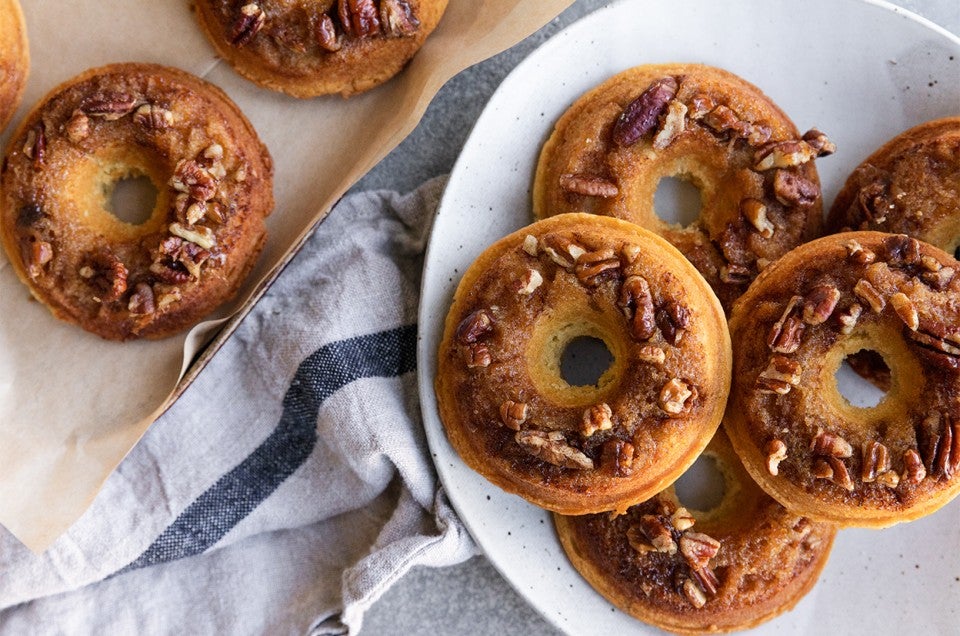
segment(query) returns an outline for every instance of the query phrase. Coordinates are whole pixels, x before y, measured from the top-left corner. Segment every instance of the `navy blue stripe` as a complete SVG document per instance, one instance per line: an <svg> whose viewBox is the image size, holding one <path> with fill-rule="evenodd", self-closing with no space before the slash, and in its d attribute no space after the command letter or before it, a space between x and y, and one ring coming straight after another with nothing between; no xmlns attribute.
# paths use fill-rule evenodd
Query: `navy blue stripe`
<svg viewBox="0 0 960 636"><path fill-rule="evenodd" d="M325 400L339 389L360 378L397 376L415 370L416 326L414 325L328 344L318 349L300 364L283 401L283 411L278 425L268 438L245 459L195 500L154 542L141 556L117 573L125 572L202 553L218 541L239 522L249 514L307 460L316 445L316 420L319 408Z"/></svg>

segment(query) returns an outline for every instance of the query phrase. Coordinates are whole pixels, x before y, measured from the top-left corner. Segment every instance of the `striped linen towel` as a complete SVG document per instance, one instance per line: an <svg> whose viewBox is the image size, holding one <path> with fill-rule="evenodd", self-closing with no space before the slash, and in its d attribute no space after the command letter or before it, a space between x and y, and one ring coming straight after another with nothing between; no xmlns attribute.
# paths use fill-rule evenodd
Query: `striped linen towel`
<svg viewBox="0 0 960 636"><path fill-rule="evenodd" d="M44 554L34 555L0 527L0 633L90 633L105 634L206 633L336 634L359 631L365 610L413 565L442 566L462 562L477 551L439 488L421 427L415 377L416 313L425 239L445 181L438 177L407 196L384 192L354 194L341 202L187 391L153 426L108 481L86 514Z"/></svg>

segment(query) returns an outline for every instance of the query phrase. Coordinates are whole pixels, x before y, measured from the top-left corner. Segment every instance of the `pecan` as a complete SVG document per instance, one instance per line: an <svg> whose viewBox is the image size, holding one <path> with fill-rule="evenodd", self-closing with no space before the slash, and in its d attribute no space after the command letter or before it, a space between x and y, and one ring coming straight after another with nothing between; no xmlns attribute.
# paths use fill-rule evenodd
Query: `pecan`
<svg viewBox="0 0 960 636"><path fill-rule="evenodd" d="M779 475L779 465L787 456L787 448L784 442L778 439L772 439L766 444L765 449L767 456L766 465L769 473L773 476Z"/></svg>
<svg viewBox="0 0 960 636"><path fill-rule="evenodd" d="M662 387L659 397L659 406L666 412L675 415L680 413L688 408L688 402L693 394L690 386L685 382L676 378L672 378Z"/></svg>
<svg viewBox="0 0 960 636"><path fill-rule="evenodd" d="M633 338L639 341L647 341L652 337L656 329L655 315L652 297L647 281L641 276L629 276L623 282L619 296L618 304L630 320L630 331Z"/></svg>
<svg viewBox="0 0 960 636"><path fill-rule="evenodd" d="M757 390L764 393L774 393L782 395L787 394L793 387L798 385L802 375L802 368L800 364L782 355L773 355L765 370L759 374L755 385Z"/></svg>
<svg viewBox="0 0 960 636"><path fill-rule="evenodd" d="M831 481L848 491L853 491L854 485L847 468L840 458L830 456L815 459L812 470L815 477Z"/></svg>
<svg viewBox="0 0 960 636"><path fill-rule="evenodd" d="M705 124L717 132L723 132L734 129L741 120L734 111L728 107L722 104L717 106L704 115L702 119Z"/></svg>
<svg viewBox="0 0 960 636"><path fill-rule="evenodd" d="M649 541L639 525L633 525L628 528L625 534L629 545L637 552L641 555L656 551L654 547Z"/></svg>
<svg viewBox="0 0 960 636"><path fill-rule="evenodd" d="M153 104L144 104L137 109L133 116L133 121L147 130L162 130L172 125L174 121L173 113L169 110L160 106Z"/></svg>
<svg viewBox="0 0 960 636"><path fill-rule="evenodd" d="M522 246L522 249L528 254L533 257L536 257L538 253L538 242L535 236L529 234L525 236Z"/></svg>
<svg viewBox="0 0 960 636"><path fill-rule="evenodd" d="M169 182L171 187L178 191L188 193L195 201L208 201L216 195L217 187L216 181L210 174L207 169L194 160L184 160L179 161Z"/></svg>
<svg viewBox="0 0 960 636"><path fill-rule="evenodd" d="M912 449L908 449L903 455L904 470L901 476L901 482L913 485L917 485L925 478L927 474L920 456L916 450Z"/></svg>
<svg viewBox="0 0 960 636"><path fill-rule="evenodd" d="M137 104L136 98L128 94L122 93L108 93L93 96L83 101L80 109L88 116L101 118L107 121L115 121L132 112Z"/></svg>
<svg viewBox="0 0 960 636"><path fill-rule="evenodd" d="M936 272L942 269L943 265L935 258L931 256L925 255L921 257L921 264L923 268L928 272Z"/></svg>
<svg viewBox="0 0 960 636"><path fill-rule="evenodd" d="M679 544L679 551L691 568L695 570L705 568L711 559L716 556L719 551L721 545L719 541L705 534L696 532L686 532L680 537Z"/></svg>
<svg viewBox="0 0 960 636"><path fill-rule="evenodd" d="M886 237L882 243L887 254L887 259L891 264L903 262L909 264L914 264L920 262L920 243L916 239L902 234Z"/></svg>
<svg viewBox="0 0 960 636"><path fill-rule="evenodd" d="M768 239L772 237L775 231L775 227L771 221L767 218L767 207L760 200L753 198L746 198L740 201L739 207L740 211L761 236Z"/></svg>
<svg viewBox="0 0 960 636"><path fill-rule="evenodd" d="M881 443L872 440L863 444L862 451L861 480L866 483L872 483L877 481L878 476L890 470L890 462L889 453L887 447Z"/></svg>
<svg viewBox="0 0 960 636"><path fill-rule="evenodd" d="M805 326L801 321L792 315L795 308L803 298L795 294L788 302L781 316L768 332L767 343L768 347L775 352L782 353L793 353L799 347Z"/></svg>
<svg viewBox="0 0 960 636"><path fill-rule="evenodd" d="M697 94L688 102L688 117L692 120L700 120L708 113L714 109L716 105L712 98L704 94Z"/></svg>
<svg viewBox="0 0 960 636"><path fill-rule="evenodd" d="M852 456L853 452L852 446L843 438L835 434L819 429L811 442L810 447L814 454L843 458L848 458Z"/></svg>
<svg viewBox="0 0 960 636"><path fill-rule="evenodd" d="M960 468L960 420L954 419L951 423L951 418L942 416L938 413L934 413L926 418L917 432L921 455L927 475L935 478L941 476L948 479Z"/></svg>
<svg viewBox="0 0 960 636"><path fill-rule="evenodd" d="M339 51L342 47L342 39L338 34L332 18L327 13L321 15L316 28L315 34L318 45L324 50L331 52Z"/></svg>
<svg viewBox="0 0 960 636"><path fill-rule="evenodd" d="M848 335L853 331L862 312L862 305L855 303L838 315L838 320L841 325L841 333Z"/></svg>
<svg viewBox="0 0 960 636"><path fill-rule="evenodd" d="M373 0L338 0L338 13L341 25L348 36L356 38L364 38L374 36L380 32L380 24L379 13Z"/></svg>
<svg viewBox="0 0 960 636"><path fill-rule="evenodd" d="M635 454L635 446L629 442L617 439L609 439L602 445L601 465L609 468L612 474L617 477L624 477L628 476L632 473Z"/></svg>
<svg viewBox="0 0 960 636"><path fill-rule="evenodd" d="M856 296L868 304L874 312L879 313L883 310L886 304L886 300L883 296L870 282L865 279L860 279L854 287L853 291Z"/></svg>
<svg viewBox="0 0 960 636"><path fill-rule="evenodd" d="M550 235L543 238L541 242L541 246L544 252L549 256L551 260L564 269L572 269L580 256L587 252L584 248L566 238L554 235Z"/></svg>
<svg viewBox="0 0 960 636"><path fill-rule="evenodd" d="M747 284L753 279L753 275L749 267L742 265L729 263L720 268L719 277L721 282L729 284Z"/></svg>
<svg viewBox="0 0 960 636"><path fill-rule="evenodd" d="M647 514L642 516L639 522L639 527L641 531L656 551L672 555L677 552L678 547L675 541L670 527L661 516Z"/></svg>
<svg viewBox="0 0 960 636"><path fill-rule="evenodd" d="M761 149L756 153L754 169L758 171L764 171L776 168L788 168L804 164L817 156L817 151L807 142L800 140L789 140L769 144Z"/></svg>
<svg viewBox="0 0 960 636"><path fill-rule="evenodd" d="M265 14L259 5L255 3L249 3L241 6L233 23L229 35L229 39L234 46L241 47L250 42L258 33L262 28L266 18Z"/></svg>
<svg viewBox="0 0 960 636"><path fill-rule="evenodd" d="M836 286L828 284L821 284L813 288L805 297L802 317L804 322L810 325L818 325L827 321L835 309L841 295L840 291Z"/></svg>
<svg viewBox="0 0 960 636"><path fill-rule="evenodd" d="M900 480L900 477L896 471L892 470L887 470L878 474L875 481L880 484L888 488L893 489L897 488Z"/></svg>
<svg viewBox="0 0 960 636"><path fill-rule="evenodd" d="M87 256L82 263L80 273L98 293L97 300L105 302L112 302L117 300L126 292L128 271L124 264L111 252L106 249Z"/></svg>
<svg viewBox="0 0 960 636"><path fill-rule="evenodd" d="M158 284L154 286L154 292L156 300L156 307L157 311L162 311L171 304L182 300L182 295L180 289L176 287L169 288L165 285Z"/></svg>
<svg viewBox="0 0 960 636"><path fill-rule="evenodd" d="M130 314L137 315L147 315L155 312L155 301L153 289L147 283L138 283L128 302L128 310Z"/></svg>
<svg viewBox="0 0 960 636"><path fill-rule="evenodd" d="M565 191L574 194L604 198L610 198L615 197L619 194L619 189L616 183L605 177L576 173L566 173L559 176L559 185Z"/></svg>
<svg viewBox="0 0 960 636"><path fill-rule="evenodd" d="M780 169L775 172L773 186L774 193L778 201L784 205L806 207L814 204L820 196L820 187L816 183L793 171Z"/></svg>
<svg viewBox="0 0 960 636"><path fill-rule="evenodd" d="M685 578L682 583L681 589L684 596L692 606L698 609L702 608L706 603L707 599L703 590L690 578Z"/></svg>
<svg viewBox="0 0 960 636"><path fill-rule="evenodd" d="M612 410L608 404L604 403L600 403L590 407L583 412L580 431L584 437L588 437L597 431L603 431L613 428L612 414Z"/></svg>
<svg viewBox="0 0 960 636"><path fill-rule="evenodd" d="M933 333L918 329L917 331L908 331L907 335L918 345L933 352L955 358L960 358L960 339L957 340L955 345L948 341L948 336Z"/></svg>
<svg viewBox="0 0 960 636"><path fill-rule="evenodd" d="M516 402L512 400L506 400L500 405L499 412L501 421L506 427L516 431L520 431L520 425L524 423L528 416L529 409L527 404L522 402Z"/></svg>
<svg viewBox="0 0 960 636"><path fill-rule="evenodd" d="M637 355L638 359L645 362L656 365L661 365L665 360L665 353L662 348L652 345L644 345L638 350Z"/></svg>
<svg viewBox="0 0 960 636"><path fill-rule="evenodd" d="M189 225L194 225L204 218L207 212L207 207L205 203L199 202L195 202L185 206L183 217Z"/></svg>
<svg viewBox="0 0 960 636"><path fill-rule="evenodd" d="M623 110L614 125L612 132L612 138L615 143L624 147L633 145L645 135L654 129L661 115L665 112L678 89L678 81L672 77L666 77L655 81Z"/></svg>
<svg viewBox="0 0 960 636"><path fill-rule="evenodd" d="M536 289L540 287L543 282L543 278L541 274L538 270L532 268L528 268L521 279L514 284L517 288L517 293L523 295L531 295Z"/></svg>
<svg viewBox="0 0 960 636"><path fill-rule="evenodd" d="M185 227L178 222L170 223L168 228L171 234L196 245L205 250L209 250L216 245L216 239L211 229L206 227L198 226L191 228Z"/></svg>
<svg viewBox="0 0 960 636"><path fill-rule="evenodd" d="M890 297L890 303L897 315L911 331L916 331L919 326L919 316L916 308L914 304L907 295L901 292L897 292Z"/></svg>
<svg viewBox="0 0 960 636"><path fill-rule="evenodd" d="M636 262L639 257L641 250L639 246L631 244L625 244L621 250L621 259L624 268L630 267Z"/></svg>
<svg viewBox="0 0 960 636"><path fill-rule="evenodd" d="M826 134L813 127L802 136L803 141L807 143L810 147L816 151L816 157L828 156L836 152L836 145L828 138Z"/></svg>
<svg viewBox="0 0 960 636"><path fill-rule="evenodd" d="M659 131L654 137L653 142L653 147L657 149L663 149L669 146L685 129L685 118L687 111L687 106L680 101L675 99L669 103Z"/></svg>
<svg viewBox="0 0 960 636"><path fill-rule="evenodd" d="M955 275L955 268L951 267L942 267L935 271L929 271L921 273L921 279L928 284L934 289L938 291L942 291L946 289L952 281Z"/></svg>
<svg viewBox="0 0 960 636"><path fill-rule="evenodd" d="M421 24L406 0L380 0L380 18L386 34L398 37L404 37L416 34Z"/></svg>
<svg viewBox="0 0 960 636"><path fill-rule="evenodd" d="M89 135L89 118L80 110L76 110L64 126L67 137L69 141L75 144L79 143Z"/></svg>
<svg viewBox="0 0 960 636"><path fill-rule="evenodd" d="M175 235L165 238L159 245L156 259L149 269L165 282L172 283L180 283L199 278L201 265L210 258L211 254L195 242L187 240L180 236ZM171 224L171 230L175 224Z"/></svg>
<svg viewBox="0 0 960 636"><path fill-rule="evenodd" d="M858 241L850 239L845 245L850 259L856 264L865 265L875 262L876 256L872 251L864 249L859 243Z"/></svg>
<svg viewBox="0 0 960 636"><path fill-rule="evenodd" d="M695 525L696 519L685 507L679 507L670 515L670 521L676 530L680 532L683 532Z"/></svg>
<svg viewBox="0 0 960 636"><path fill-rule="evenodd" d="M51 261L54 255L52 245L48 242L40 240L33 235L30 240L24 243L21 250L23 260L30 278L35 279L43 273L44 266Z"/></svg>
<svg viewBox="0 0 960 636"><path fill-rule="evenodd" d="M655 317L657 326L659 327L666 341L672 345L677 346L682 338L684 332L690 323L690 316L689 311L686 307L675 301L671 300L666 300L656 312Z"/></svg>
<svg viewBox="0 0 960 636"><path fill-rule="evenodd" d="M473 344L486 337L494 331L494 321L486 309L479 309L466 316L459 324L456 333L456 337L458 342L463 345Z"/></svg>
<svg viewBox="0 0 960 636"><path fill-rule="evenodd" d="M579 281L584 285L590 287L595 287L605 280L616 276L620 267L620 260L611 249L603 249L585 253L577 260L574 270Z"/></svg>
<svg viewBox="0 0 960 636"><path fill-rule="evenodd" d="M35 165L43 164L46 148L46 143L45 124L41 121L38 125L28 131L23 150L24 155L32 159Z"/></svg>
<svg viewBox="0 0 960 636"><path fill-rule="evenodd" d="M492 362L492 357L488 347L483 343L472 343L466 348L464 353L467 368L487 368Z"/></svg>
<svg viewBox="0 0 960 636"><path fill-rule="evenodd" d="M524 430L516 433L515 440L526 452L537 458L550 464L565 468L584 470L594 468L594 462L581 451L569 445L561 431L552 431Z"/></svg>

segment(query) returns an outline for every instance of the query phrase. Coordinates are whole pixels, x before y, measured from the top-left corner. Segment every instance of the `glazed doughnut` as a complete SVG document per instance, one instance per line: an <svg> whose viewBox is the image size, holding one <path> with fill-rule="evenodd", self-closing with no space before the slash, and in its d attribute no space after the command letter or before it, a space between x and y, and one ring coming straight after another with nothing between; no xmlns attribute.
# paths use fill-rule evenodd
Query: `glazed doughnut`
<svg viewBox="0 0 960 636"><path fill-rule="evenodd" d="M726 311L764 266L799 244L820 235L822 208L819 180L812 158L832 152L835 146L821 132L812 129L802 137L787 116L755 86L724 70L696 64L642 65L617 74L578 99L558 121L538 160L532 204L537 219L564 212L589 212L630 220L664 237L690 259L714 289ZM663 221L654 211L654 196L661 178L674 176L692 182L700 191L702 205L699 219L685 227Z"/></svg>
<svg viewBox="0 0 960 636"><path fill-rule="evenodd" d="M0 0L0 130L4 129L12 117L20 102L27 80L29 65L29 50L24 19L18 0Z"/></svg>
<svg viewBox="0 0 960 636"><path fill-rule="evenodd" d="M880 527L918 518L936 510L960 492L960 275L960 263L941 250L906 236L871 232L835 234L800 246L766 269L735 305L729 325L735 347L733 387L725 427L748 471L763 489L796 514L848 526ZM834 376L844 358L861 350L876 351L891 371L891 389L875 407L852 406L839 392Z"/></svg>
<svg viewBox="0 0 960 636"><path fill-rule="evenodd" d="M860 164L849 177L832 205L828 218L828 231L835 232L854 230L872 230L905 234L935 246L960 259L960 115L927 122L901 133L883 145Z"/></svg>
<svg viewBox="0 0 960 636"><path fill-rule="evenodd" d="M722 309L705 281L681 254L661 238L626 221L586 214L569 214L549 218L513 233L485 250L463 275L446 321L436 380L439 411L449 439L466 464L503 489L547 509L570 515L625 508L662 490L693 462L719 425L729 389L730 347ZM601 339L615 359L595 385L572 386L561 376L560 359L568 344L581 336Z"/></svg>
<svg viewBox="0 0 960 636"><path fill-rule="evenodd" d="M345 97L373 88L399 73L438 24L447 5L447 0L323 0L316 2L273 0L199 0L195 4L202 29L219 54L246 78L264 87L302 98L338 93Z"/></svg>
<svg viewBox="0 0 960 636"><path fill-rule="evenodd" d="M54 89L26 117L10 141L0 177L0 238L17 275L55 316L108 339L162 338L187 328L234 295L261 250L265 237L264 219L273 208L271 157L248 121L226 95L216 87L179 70L148 64L117 64L88 71ZM148 177L157 189L156 203L148 219L139 224L125 222L106 209L116 182L133 177Z"/></svg>
<svg viewBox="0 0 960 636"><path fill-rule="evenodd" d="M791 513L757 487L742 466L721 428L703 454L713 459L724 480L724 497L707 512L683 508L672 487L617 517L609 513L571 517L553 515L559 539L572 564L597 591L625 613L664 630L683 633L724 632L751 628L791 609L812 588L827 561L836 531L835 526L811 521Z"/></svg>

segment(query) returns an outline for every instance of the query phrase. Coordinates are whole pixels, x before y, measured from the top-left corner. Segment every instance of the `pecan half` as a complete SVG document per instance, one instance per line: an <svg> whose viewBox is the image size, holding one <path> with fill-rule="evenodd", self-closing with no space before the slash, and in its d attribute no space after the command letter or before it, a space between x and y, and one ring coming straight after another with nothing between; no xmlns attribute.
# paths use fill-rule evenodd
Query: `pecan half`
<svg viewBox="0 0 960 636"><path fill-rule="evenodd" d="M137 109L133 116L133 121L147 130L162 130L172 125L174 121L173 113L169 110L157 105L151 104L144 104Z"/></svg>
<svg viewBox="0 0 960 636"><path fill-rule="evenodd" d="M840 291L836 286L828 284L821 284L813 288L805 297L802 317L804 322L810 325L818 325L827 321L835 309L841 295Z"/></svg>
<svg viewBox="0 0 960 636"><path fill-rule="evenodd" d="M380 0L380 18L386 34L397 37L406 37L416 34L420 26L420 22L414 13L409 3L405 0Z"/></svg>
<svg viewBox="0 0 960 636"><path fill-rule="evenodd" d="M872 483L876 481L878 476L889 471L891 467L889 453L887 447L881 443L872 440L862 445L862 454L861 477L862 481L866 483Z"/></svg>
<svg viewBox="0 0 960 636"><path fill-rule="evenodd" d="M104 302L112 302L117 300L126 292L128 271L124 264L111 251L103 250L87 256L82 263L79 273L97 292L97 299Z"/></svg>
<svg viewBox="0 0 960 636"><path fill-rule="evenodd" d="M656 323L667 342L672 345L677 346L681 340L684 333L690 322L690 314L688 309L684 305L672 300L666 300L655 313Z"/></svg>
<svg viewBox="0 0 960 636"><path fill-rule="evenodd" d="M607 178L599 176L576 173L566 173L559 176L559 186L565 191L574 194L604 198L611 198L616 197L619 193L619 189L616 183Z"/></svg>
<svg viewBox="0 0 960 636"><path fill-rule="evenodd" d="M526 452L543 461L561 467L582 470L594 469L594 462L581 451L569 445L566 440L563 433L559 431L552 431L524 430L516 433L515 440Z"/></svg>
<svg viewBox="0 0 960 636"><path fill-rule="evenodd" d="M862 300L867 303L874 312L879 313L883 310L886 305L886 300L880 292L870 282L865 279L859 279L853 290L855 295Z"/></svg>
<svg viewBox="0 0 960 636"><path fill-rule="evenodd" d="M633 338L639 341L647 341L652 337L656 329L655 313L652 296L647 281L641 276L636 275L627 277L622 284L618 300L618 305L630 320L630 331Z"/></svg>
<svg viewBox="0 0 960 636"><path fill-rule="evenodd" d="M772 439L766 444L765 449L767 458L766 463L768 472L773 476L779 475L779 465L787 456L787 448L784 442L778 439Z"/></svg>
<svg viewBox="0 0 960 636"><path fill-rule="evenodd" d="M690 386L685 382L676 378L671 378L661 389L659 396L659 402L660 408L666 412L674 415L679 414L688 408L688 401L693 396L693 392Z"/></svg>
<svg viewBox="0 0 960 636"><path fill-rule="evenodd" d="M608 468L613 475L617 477L625 477L632 474L635 455L635 446L629 442L617 439L611 439L603 443L601 457L601 466Z"/></svg>
<svg viewBox="0 0 960 636"><path fill-rule="evenodd" d="M328 14L323 13L318 21L315 32L315 36L318 44L324 51L333 52L339 51L342 47L342 39L337 32L332 18Z"/></svg>
<svg viewBox="0 0 960 636"><path fill-rule="evenodd" d="M814 182L794 171L781 169L776 171L773 182L773 188L774 194L778 201L784 205L806 207L813 205L820 196L820 187Z"/></svg>
<svg viewBox="0 0 960 636"><path fill-rule="evenodd" d="M574 268L575 273L581 284L590 287L595 287L605 280L615 277L620 269L620 259L612 249L602 249L583 254L578 259Z"/></svg>
<svg viewBox="0 0 960 636"><path fill-rule="evenodd" d="M522 402L516 402L512 400L506 400L500 405L499 412L501 421L506 427L516 431L520 431L520 425L527 420L529 409L527 404Z"/></svg>
<svg viewBox="0 0 960 636"><path fill-rule="evenodd" d="M466 316L459 324L456 333L456 337L458 342L463 345L467 345L475 343L492 333L494 329L494 321L486 309L479 309Z"/></svg>
<svg viewBox="0 0 960 636"><path fill-rule="evenodd" d="M88 116L101 118L107 121L115 121L132 112L138 103L134 96L124 93L106 93L92 96L84 100L81 105L81 110Z"/></svg>
<svg viewBox="0 0 960 636"><path fill-rule="evenodd" d="M926 476L926 471L919 453L913 449L908 449L903 455L904 470L901 476L901 482L912 485L918 485Z"/></svg>
<svg viewBox="0 0 960 636"><path fill-rule="evenodd" d="M261 7L255 3L247 3L240 7L232 25L229 35L229 39L234 46L241 47L250 42L259 32L262 28L264 24L266 16Z"/></svg>
<svg viewBox="0 0 960 636"><path fill-rule="evenodd" d="M678 81L673 77L665 77L654 82L624 109L615 123L612 132L612 138L615 143L625 147L633 145L645 135L654 129L660 117L665 111L676 94L678 87Z"/></svg>
<svg viewBox="0 0 960 636"><path fill-rule="evenodd" d="M194 200L203 202L211 199L216 195L217 187L216 181L206 168L193 159L185 159L179 161L169 182L170 186L180 192L188 193Z"/></svg>
<svg viewBox="0 0 960 636"><path fill-rule="evenodd" d="M960 469L960 419L952 418L948 415L934 413L926 418L917 432L921 455L926 469L926 474L934 478L942 477L948 479Z"/></svg>
<svg viewBox="0 0 960 636"><path fill-rule="evenodd" d="M588 408L583 412L580 431L584 437L589 437L598 431L608 430L613 428L612 413L611 407L605 403L599 403Z"/></svg>
<svg viewBox="0 0 960 636"><path fill-rule="evenodd" d="M379 13L373 0L338 0L338 13L341 25L348 36L356 38L364 38L373 36L379 33L380 29Z"/></svg>
<svg viewBox="0 0 960 636"><path fill-rule="evenodd" d="M890 297L890 303L897 315L911 331L916 331L919 326L919 316L916 307L910 298L901 292L897 292Z"/></svg>
<svg viewBox="0 0 960 636"><path fill-rule="evenodd" d="M947 357L951 367L956 367L960 360L960 339L956 335L954 342L949 342L947 334L940 334L922 329L915 331L908 331L907 334L911 340L925 349Z"/></svg>

